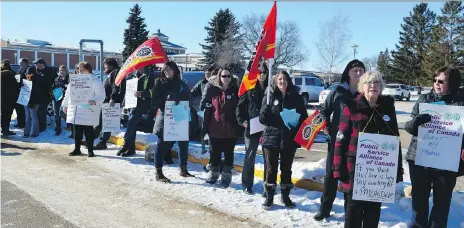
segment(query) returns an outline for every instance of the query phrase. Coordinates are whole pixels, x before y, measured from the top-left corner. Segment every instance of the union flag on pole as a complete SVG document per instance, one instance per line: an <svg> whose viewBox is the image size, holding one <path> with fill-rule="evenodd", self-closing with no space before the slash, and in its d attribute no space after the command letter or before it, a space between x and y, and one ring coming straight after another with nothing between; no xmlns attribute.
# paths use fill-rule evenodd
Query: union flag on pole
<svg viewBox="0 0 464 228"><path fill-rule="evenodd" d="M253 54L250 60L248 65L247 70L244 75L239 89L238 95L241 96L247 91L255 87L262 63L266 60L274 57L275 53L276 33L276 19L277 13L276 2L275 0L273 6L264 24L263 28L261 32L261 37L258 41L256 46L256 50Z"/></svg>
<svg viewBox="0 0 464 228"><path fill-rule="evenodd" d="M165 63L169 60L164 50L158 37L153 38L148 40L141 44L129 57L125 62L115 79L115 84L119 86L123 79L127 77L131 73L146 66L158 63Z"/></svg>
<svg viewBox="0 0 464 228"><path fill-rule="evenodd" d="M315 112L304 121L294 139L294 140L309 151L319 131L325 127L327 123L324 119L321 113L317 110Z"/></svg>

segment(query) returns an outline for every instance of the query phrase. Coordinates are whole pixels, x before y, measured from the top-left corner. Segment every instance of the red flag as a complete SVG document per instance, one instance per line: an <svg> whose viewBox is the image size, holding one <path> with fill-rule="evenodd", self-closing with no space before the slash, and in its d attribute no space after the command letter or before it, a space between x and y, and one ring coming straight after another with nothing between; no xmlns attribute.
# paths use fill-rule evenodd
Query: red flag
<svg viewBox="0 0 464 228"><path fill-rule="evenodd" d="M249 62L247 70L243 77L239 90L238 95L241 96L247 91L254 88L256 84L259 72L260 72L261 64L266 60L274 57L275 53L276 31L276 18L277 14L276 1L274 1L274 4L265 22L261 33L261 37L257 44L256 49L251 58Z"/></svg>
<svg viewBox="0 0 464 228"><path fill-rule="evenodd" d="M153 38L146 41L137 48L129 57L125 62L121 69L116 77L115 84L119 86L122 80L128 76L131 73L146 66L158 63L165 63L169 60L164 50L158 37Z"/></svg>
<svg viewBox="0 0 464 228"><path fill-rule="evenodd" d="M321 113L317 110L315 112L304 121L294 139L294 140L309 151L319 131L325 127L327 123L323 118Z"/></svg>

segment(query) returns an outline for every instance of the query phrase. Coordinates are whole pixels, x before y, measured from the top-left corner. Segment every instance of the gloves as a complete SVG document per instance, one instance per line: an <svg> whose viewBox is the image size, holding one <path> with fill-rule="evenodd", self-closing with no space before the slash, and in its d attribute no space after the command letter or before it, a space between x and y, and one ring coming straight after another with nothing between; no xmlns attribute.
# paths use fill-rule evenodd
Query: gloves
<svg viewBox="0 0 464 228"><path fill-rule="evenodd" d="M265 105L264 110L264 114L267 118L268 117L272 115L272 110L270 105Z"/></svg>
<svg viewBox="0 0 464 228"><path fill-rule="evenodd" d="M413 122L415 129L418 129L419 126L423 124L427 123L431 121L431 116L428 114L420 114L416 116L413 120Z"/></svg>

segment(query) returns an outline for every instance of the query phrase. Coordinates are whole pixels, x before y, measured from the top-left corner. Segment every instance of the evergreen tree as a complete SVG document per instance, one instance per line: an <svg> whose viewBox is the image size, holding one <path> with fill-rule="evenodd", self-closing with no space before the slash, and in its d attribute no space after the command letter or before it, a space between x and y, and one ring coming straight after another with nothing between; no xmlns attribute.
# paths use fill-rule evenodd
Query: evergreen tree
<svg viewBox="0 0 464 228"><path fill-rule="evenodd" d="M389 50L388 51L388 47L384 52L380 52L377 62L377 70L383 75L383 79L387 82L389 82L392 80L391 69L391 58Z"/></svg>
<svg viewBox="0 0 464 228"><path fill-rule="evenodd" d="M401 27L399 44L396 45L397 50L392 52L392 56L393 58L391 71L393 79L399 82L415 85L429 83L429 77L427 76L424 64L424 59L426 55L427 48L432 41L432 31L435 27L436 23L436 14L429 10L426 3L420 3L415 6L409 16L404 18Z"/></svg>
<svg viewBox="0 0 464 228"><path fill-rule="evenodd" d="M146 28L145 19L140 16L142 11L139 5L136 3L132 9L131 7L129 16L126 21L130 26L124 31L124 39L123 43L125 46L122 53L124 62L133 52L139 46L148 39L149 32Z"/></svg>
<svg viewBox="0 0 464 228"><path fill-rule="evenodd" d="M205 28L207 32L207 36L205 39L205 44L200 44L203 50L204 58L200 60L200 64L205 66L206 68L210 67L214 67L216 68L225 66L223 64L219 65L218 61L218 57L220 56L217 52L224 49L221 47L228 46L231 42L234 43L242 39L239 34L240 24L232 13L229 9L220 9L216 14L211 20ZM238 65L231 62L230 66L235 67ZM221 44L226 40L229 44ZM239 42L241 47L243 45ZM241 57L241 50L240 55Z"/></svg>

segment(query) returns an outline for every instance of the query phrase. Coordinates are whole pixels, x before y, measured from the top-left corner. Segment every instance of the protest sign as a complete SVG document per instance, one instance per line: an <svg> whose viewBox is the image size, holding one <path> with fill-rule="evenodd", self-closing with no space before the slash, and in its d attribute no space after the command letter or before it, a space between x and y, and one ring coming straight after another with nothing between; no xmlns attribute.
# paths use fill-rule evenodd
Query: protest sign
<svg viewBox="0 0 464 228"><path fill-rule="evenodd" d="M134 95L137 90L138 82L138 78L134 78L126 81L126 87L125 100L124 107L125 109L134 108L137 106L137 97Z"/></svg>
<svg viewBox="0 0 464 228"><path fill-rule="evenodd" d="M30 81L23 79L23 85L20 90L20 93L18 98L17 103L23 105L23 106L27 106L29 102L31 94L32 86L32 81Z"/></svg>
<svg viewBox="0 0 464 228"><path fill-rule="evenodd" d="M265 126L260 123L259 121L259 117L254 117L256 118L251 119L249 124L250 130L250 135L255 133L264 131Z"/></svg>
<svg viewBox="0 0 464 228"><path fill-rule="evenodd" d="M395 136L385 135L380 134L360 133L358 141L356 157L354 184L353 187L353 199L366 201L388 203L395 203L395 196L399 149L399 138Z"/></svg>
<svg viewBox="0 0 464 228"><path fill-rule="evenodd" d="M164 116L164 124L163 137L164 141L189 141L189 121L188 117L189 109L189 101L181 101L176 106L174 101L166 101Z"/></svg>
<svg viewBox="0 0 464 228"><path fill-rule="evenodd" d="M71 74L69 78L70 82L69 82L70 104L73 105L79 105L88 104L88 102L93 96L93 92L94 80L95 80L91 74Z"/></svg>
<svg viewBox="0 0 464 228"><path fill-rule="evenodd" d="M117 103L112 108L109 103L105 103L101 105L102 115L102 132L119 132L120 130L120 126L121 112L120 105L121 104Z"/></svg>
<svg viewBox="0 0 464 228"><path fill-rule="evenodd" d="M419 114L430 114L433 120L419 127L417 141L415 164L422 166L457 172L459 168L460 157L463 131L462 126L462 117L464 113L464 107L443 105L420 103L419 106Z"/></svg>

